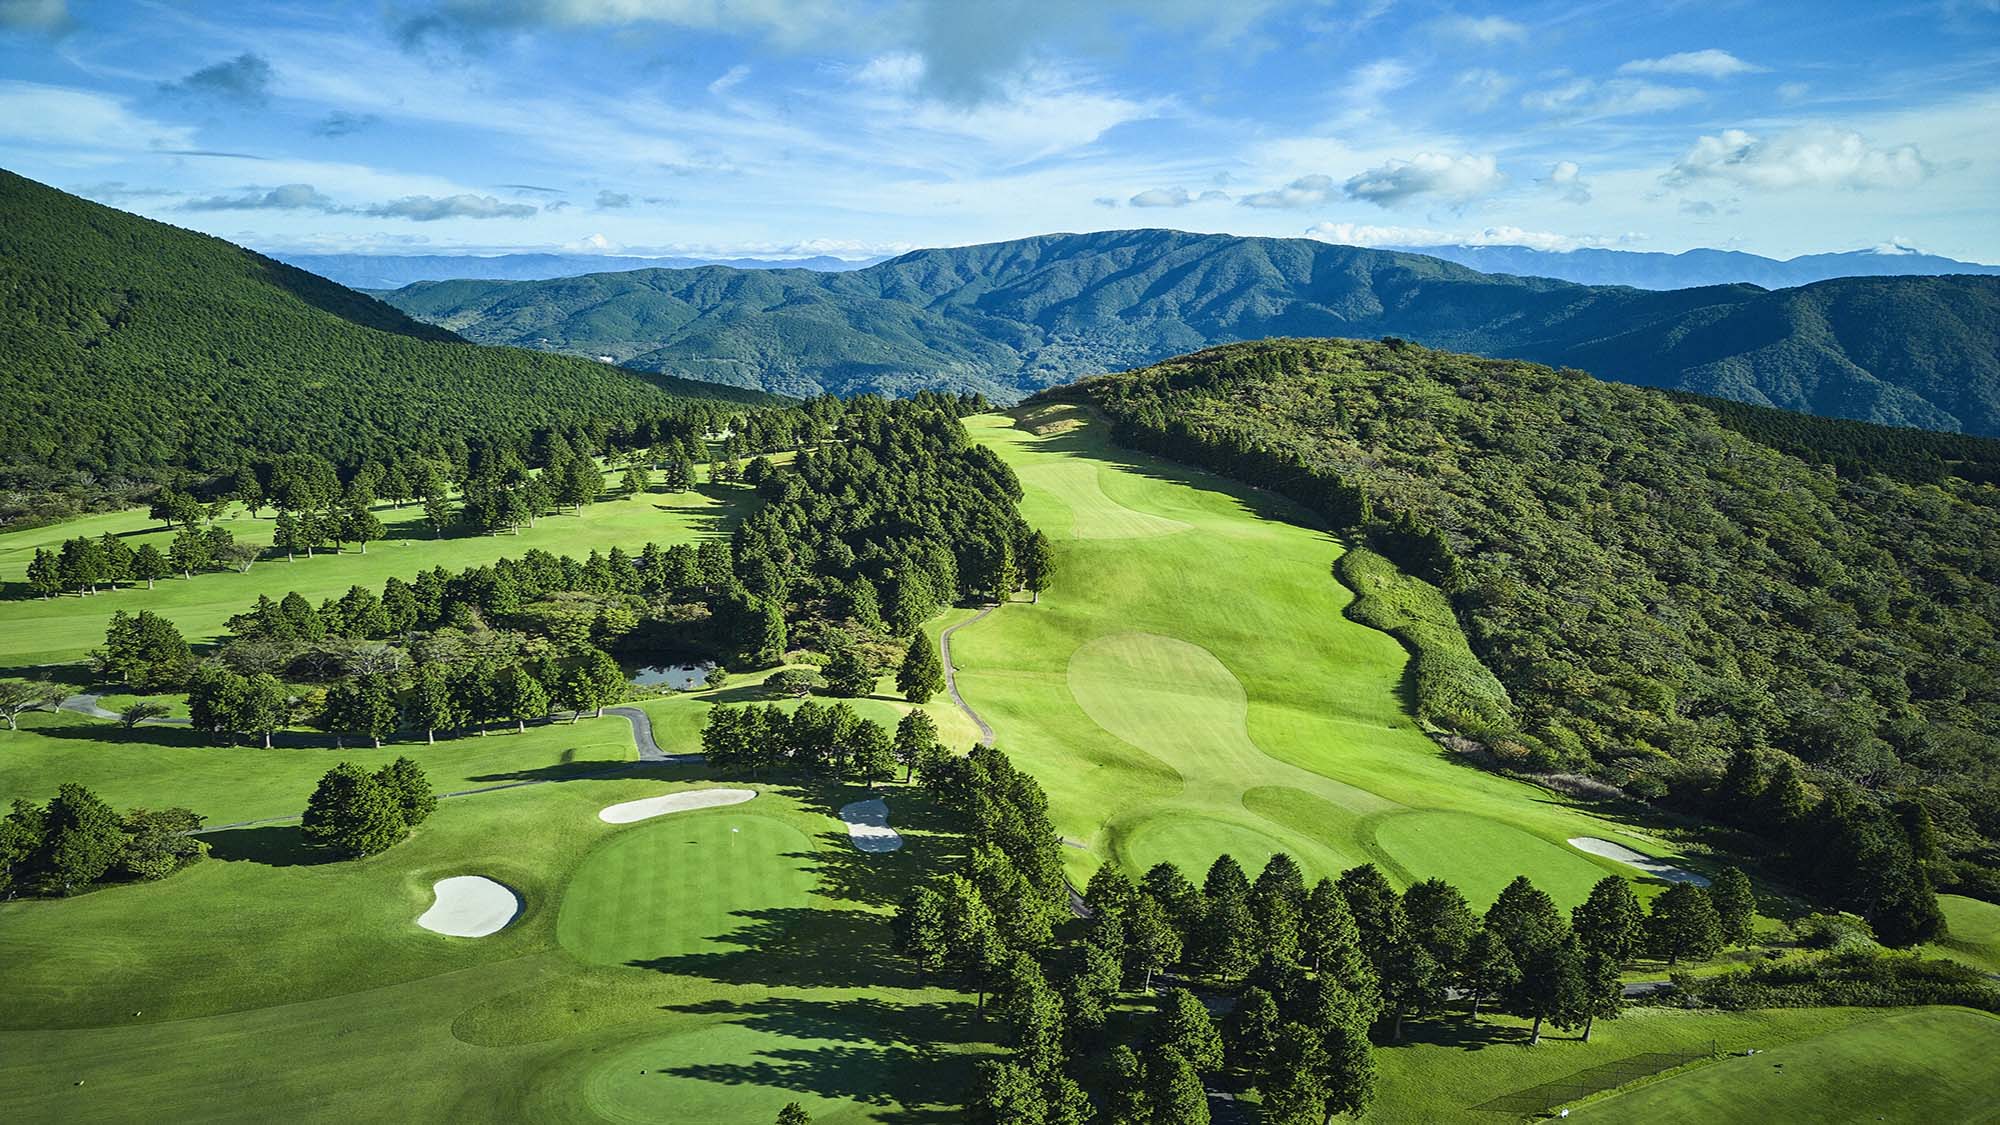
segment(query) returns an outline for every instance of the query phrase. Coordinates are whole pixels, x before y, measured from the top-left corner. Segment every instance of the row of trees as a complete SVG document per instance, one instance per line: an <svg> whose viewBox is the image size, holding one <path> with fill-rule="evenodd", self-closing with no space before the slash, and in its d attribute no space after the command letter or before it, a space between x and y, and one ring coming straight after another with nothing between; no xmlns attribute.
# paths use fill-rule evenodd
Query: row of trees
<svg viewBox="0 0 2000 1125"><path fill-rule="evenodd" d="M274 731L304 719L330 733L341 747L346 738L365 739L377 747L402 732L421 733L427 742L434 742L437 732L475 729L483 737L492 723L512 722L523 733L527 723L567 710L573 722L586 710L602 716L603 707L623 698L629 683L617 662L601 650L587 648L565 659L547 655L532 662L481 660L462 665L420 664L404 675L372 674L344 677L331 683L317 701L292 694L280 680L267 673L241 675L215 663L200 666L187 684L193 727L227 739L260 738L267 749Z"/></svg>
<svg viewBox="0 0 2000 1125"><path fill-rule="evenodd" d="M934 768L946 755L933 720L922 710L912 710L900 719L893 733L879 723L859 717L845 702L822 705L809 699L788 713L776 705L711 708L701 734L702 751L711 767L760 775L765 771L854 775L869 784L890 778L900 765L907 779L917 768Z"/></svg>
<svg viewBox="0 0 2000 1125"><path fill-rule="evenodd" d="M67 895L110 879L158 880L206 857L208 845L195 834L203 819L186 808L132 809L122 815L83 785L68 782L45 806L17 797L0 825L0 897L47 893Z"/></svg>
<svg viewBox="0 0 2000 1125"><path fill-rule="evenodd" d="M69 592L84 598L99 593L99 586L115 589L121 584L144 581L151 590L157 580L178 572L190 580L196 572L213 568L246 569L257 558L257 549L237 543L228 528L213 526L178 530L164 553L151 543L142 543L135 549L118 536L108 532L97 538L77 537L64 541L57 549L37 548L25 574L30 591L47 600Z"/></svg>

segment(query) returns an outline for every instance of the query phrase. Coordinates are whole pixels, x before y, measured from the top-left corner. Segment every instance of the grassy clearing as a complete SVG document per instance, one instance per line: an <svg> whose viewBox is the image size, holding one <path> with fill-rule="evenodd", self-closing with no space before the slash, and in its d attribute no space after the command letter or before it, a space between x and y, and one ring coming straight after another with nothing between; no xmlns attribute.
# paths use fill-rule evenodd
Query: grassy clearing
<svg viewBox="0 0 2000 1125"><path fill-rule="evenodd" d="M445 801L409 841L369 860L329 862L301 848L290 824L216 832L212 860L159 884L108 887L70 900L0 903L0 958L11 1003L0 1014L0 1120L263 1120L310 1105L314 1116L347 1119L766 1119L795 1097L835 1122L947 1120L953 1112L931 1100L960 1086L969 1057L946 1045L978 1040L967 997L922 986L888 950L893 902L956 847L923 795L891 785L886 794L908 846L887 857L856 852L833 810L866 794L857 786L762 783L756 803L612 827L595 816L607 804L717 783L697 766L645 766L579 777L584 762L627 762L635 755L626 722L610 719L379 752L420 754L435 782L479 772L568 779ZM176 732L153 728L129 745L25 730L0 756L10 766L26 755L51 776L83 774L116 802L189 803L214 816L295 811L326 764L365 752L230 750L165 744ZM445 938L416 927L437 878L486 874L520 891L526 907L511 926L486 939ZM690 750L710 704L757 695L753 683L647 703L667 750ZM588 913L601 913L618 948L589 961L572 950ZM903 707L883 699L859 701L862 712L893 720ZM735 859L689 862L689 850ZM453 756L493 754L487 766ZM56 725L89 720L36 716Z"/></svg>
<svg viewBox="0 0 2000 1125"><path fill-rule="evenodd" d="M1989 973L2000 973L2000 905L1958 895L1939 895L1939 903L1947 919L1947 933L1929 949L1936 954L1958 960Z"/></svg>
<svg viewBox="0 0 2000 1125"><path fill-rule="evenodd" d="M378 505L375 512L387 528L387 538L360 551L319 552L311 559L261 561L244 573L228 571L162 579L152 591L140 584L86 598L69 596L46 600L31 595L24 582L25 571L37 547L54 547L73 536L115 534L133 547L150 541L164 553L173 537L141 509L94 515L57 525L0 534L0 580L8 597L0 602L0 668L77 661L102 642L107 621L115 611L153 610L173 620L193 644L207 643L224 631L227 618L250 607L259 595L278 597L293 589L315 602L341 594L355 584L378 589L389 576L404 577L435 566L456 570L539 548L578 556L618 545L632 551L653 540L665 545L728 533L754 494L739 486L703 486L692 492L611 496L578 514L547 517L516 535L457 535L437 540L423 524L421 505ZM275 524L274 518L250 519L238 506L222 523L240 542L269 547Z"/></svg>
<svg viewBox="0 0 2000 1125"><path fill-rule="evenodd" d="M1635 872L1568 848L1569 836L1601 836L1658 854L1659 846L1539 790L1454 763L1417 729L1406 700L1408 655L1395 638L1346 617L1353 595L1329 574L1344 547L1295 507L1258 490L1112 446L1099 425L1069 407L1053 407L1020 421L993 415L968 420L975 437L1009 461L1025 484L1024 516L1057 540L1061 578L1037 605L1011 605L954 637L962 690L1000 734L1001 744L1043 781L1059 831L1086 847L1066 852L1077 878L1105 860L1134 872L1165 858L1199 872L1222 850L1250 863L1283 849L1320 874L1372 859L1402 882L1437 874L1454 880L1481 906L1515 873L1527 872L1565 904L1578 901L1598 877Z"/></svg>
<svg viewBox="0 0 2000 1125"><path fill-rule="evenodd" d="M1571 1116L1591 1121L1620 1122L1683 1121L1761 1123L1788 1120L1873 1120L1911 1123L1992 1121L2000 1118L1994 1099L1994 1055L2000 1051L2000 1021L1985 1013L1955 1008L1929 1008L1889 1013L1761 1051L1755 1056L1730 1058L1579 1107Z"/></svg>

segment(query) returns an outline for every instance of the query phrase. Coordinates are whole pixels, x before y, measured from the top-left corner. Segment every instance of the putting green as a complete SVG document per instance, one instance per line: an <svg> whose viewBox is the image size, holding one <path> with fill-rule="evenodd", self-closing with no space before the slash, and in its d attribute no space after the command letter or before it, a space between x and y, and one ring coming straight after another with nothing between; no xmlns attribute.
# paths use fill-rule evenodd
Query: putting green
<svg viewBox="0 0 2000 1125"><path fill-rule="evenodd" d="M1160 861L1176 861L1190 855L1231 855L1253 879L1273 855L1283 852L1295 859L1310 878L1335 875L1364 861L1320 843L1309 834L1295 832L1270 822L1248 823L1254 817L1234 818L1213 808L1194 806L1177 809L1170 807L1152 809L1128 829L1116 821L1111 827L1112 847L1123 869L1141 873ZM1192 870L1189 876L1199 881L1202 870Z"/></svg>
<svg viewBox="0 0 2000 1125"><path fill-rule="evenodd" d="M2000 1052L2000 1019L1967 1009L1931 1008L1899 1013L1682 1073L1576 1109L1573 1118L1609 1122L1699 1121L1704 1123L1863 1120L1910 1123L1995 1121L1994 1057Z"/></svg>
<svg viewBox="0 0 2000 1125"><path fill-rule="evenodd" d="M1440 877L1456 884L1475 908L1483 910L1515 876L1524 874L1561 904L1579 902L1588 896L1591 886L1610 872L1588 860L1518 828L1482 816L1460 812L1422 811L1387 816L1376 824L1375 839L1379 848L1414 880Z"/></svg>
<svg viewBox="0 0 2000 1125"><path fill-rule="evenodd" d="M780 820L725 809L654 823L622 833L589 854L564 892L557 928L558 941L586 962L622 964L690 954L735 952L749 943L737 935L769 911L804 909L812 881L806 866L814 845L800 830Z"/></svg>

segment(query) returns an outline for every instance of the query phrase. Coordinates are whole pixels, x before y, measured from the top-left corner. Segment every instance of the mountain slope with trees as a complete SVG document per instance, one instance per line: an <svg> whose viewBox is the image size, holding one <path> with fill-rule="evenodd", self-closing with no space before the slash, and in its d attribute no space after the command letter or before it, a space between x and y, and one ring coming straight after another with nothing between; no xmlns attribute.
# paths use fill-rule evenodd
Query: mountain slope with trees
<svg viewBox="0 0 2000 1125"><path fill-rule="evenodd" d="M566 356L473 345L366 296L214 238L119 212L0 170L0 399L10 407L0 426L0 477L22 490L59 487L78 474L147 479L180 469L208 475L226 472L250 457L310 452L342 464L428 451L479 438L524 438L537 427L654 419L706 403L736 409L763 396L620 369Z"/></svg>
<svg viewBox="0 0 2000 1125"><path fill-rule="evenodd" d="M412 285L385 298L403 311L479 340L613 358L636 367L795 394L944 387L1009 398L1088 375L1140 365L1213 344L1278 336L1404 336L1432 346L1583 368L1602 378L1702 392L1804 412L1936 429L2000 435L2000 277L1851 277L1778 292L1740 284L1660 292L1485 273L1431 257L1312 241L1141 230L1044 236L976 246L918 251L863 269L833 274L796 270L645 270L534 282L453 281Z"/></svg>
<svg viewBox="0 0 2000 1125"><path fill-rule="evenodd" d="M1902 871L1992 890L2000 775L2000 489L1945 471L1931 449L1869 456L1848 423L1826 423L1831 450L1808 460L1773 447L1814 445L1811 418L1795 427L1530 364L1435 352L1393 339L1382 342L1281 340L1221 348L1049 393L1091 401L1115 420L1121 440L1291 494L1446 593L1476 653L1506 687L1511 715L1419 697L1419 711L1434 725L1469 736L1503 764L1528 772L1586 771L1770 835L1801 862L1800 882L1866 909L1891 891L1855 883L1856 873Z"/></svg>

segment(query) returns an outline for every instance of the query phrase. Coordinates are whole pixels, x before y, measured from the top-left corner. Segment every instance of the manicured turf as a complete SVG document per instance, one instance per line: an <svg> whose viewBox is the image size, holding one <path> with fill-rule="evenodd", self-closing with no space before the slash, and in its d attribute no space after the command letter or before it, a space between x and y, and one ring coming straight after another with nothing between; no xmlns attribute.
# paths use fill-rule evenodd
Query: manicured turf
<svg viewBox="0 0 2000 1125"><path fill-rule="evenodd" d="M904 960L888 957L892 904L952 852L926 797L893 785L886 792L907 847L884 857L856 852L833 811L868 794L856 785L797 787L765 781L756 803L615 827L596 818L605 804L718 783L698 766L639 766L611 775L575 776L585 758L631 759L629 725L612 718L424 747L390 746L378 754L419 753L435 778L471 772L451 755L512 755L503 772L571 779L447 800L411 839L372 859L332 862L300 847L291 824L214 833L215 858L159 884L108 887L71 899L0 903L0 971L10 1002L0 1006L0 1120L266 1120L300 1111L351 1120L596 1120L605 1114L675 1117L669 1106L700 1107L692 1119L764 1121L794 1097L826 1110L826 1121L943 1121L953 1112L935 1103L965 1082L971 998L921 986ZM0 747L0 765L24 750L48 776L87 774L118 801L190 804L216 814L295 811L320 769L347 754L130 746L29 732ZM611 893L617 867L640 893L655 878L690 895L714 891L728 902L655 901L665 945L647 947L651 924L626 924L633 955L607 965L578 958L559 937L566 898L592 911L590 887ZM437 878L489 875L522 893L522 917L490 938L444 938L416 926ZM721 692L645 702L667 751L688 751L712 701L759 694L742 680ZM622 1090L624 1059L637 1051L657 1070L662 1040L682 1056L665 1083ZM740 867L653 853L704 849L727 857L732 822ZM901 706L867 699L863 712L893 720Z"/></svg>
<svg viewBox="0 0 2000 1125"><path fill-rule="evenodd" d="M1596 878L1633 872L1568 848L1569 836L1603 835L1655 853L1661 849L1530 787L1451 762L1415 727L1399 694L1408 658L1395 639L1342 616L1353 595L1329 573L1342 547L1298 509L1251 488L1114 447L1098 424L1063 406L1023 419L989 415L967 420L976 438L1014 467L1024 484L1023 516L1056 540L1061 577L1036 605L1017 601L954 636L961 689L999 733L1000 745L1033 771L1048 791L1058 830L1087 848L1065 852L1078 880L1107 859L1134 873L1169 858L1198 874L1223 850L1254 868L1274 850L1286 850L1317 874L1372 859L1402 883L1436 874L1452 879L1482 905L1514 874L1525 872L1565 904L1580 900Z"/></svg>
<svg viewBox="0 0 2000 1125"><path fill-rule="evenodd" d="M404 578L438 565L453 571L538 548L578 556L619 546L633 552L651 540L665 545L728 533L754 494L739 486L706 486L678 495L655 491L638 496L612 495L578 513L547 517L516 535L457 535L437 540L423 524L421 505L376 507L389 535L362 554L354 549L257 562L247 573L216 571L160 580L151 591L142 583L86 598L70 595L48 601L30 594L23 579L36 547L55 547L69 537L112 533L134 548L149 541L165 553L173 537L141 509L95 515L57 525L0 534L0 577L8 597L0 601L0 668L76 661L103 642L106 623L115 611L152 610L173 619L192 644L205 643L224 631L227 618L251 608L260 594L277 598L294 589L314 602L341 595L356 583L377 590L390 575ZM275 522L269 510L255 520L238 509L222 524L242 543L269 546Z"/></svg>
<svg viewBox="0 0 2000 1125"><path fill-rule="evenodd" d="M733 808L671 814L636 826L593 852L565 887L557 930L560 943L585 961L608 964L642 963L657 958L742 948L746 928L768 912L804 907L812 880L806 867L813 846L806 836L785 822Z"/></svg>
<svg viewBox="0 0 2000 1125"><path fill-rule="evenodd" d="M1700 1121L1705 1123L1763 1125L1770 1122L1860 1120L1911 1123L1992 1121L2000 1118L2000 1104L1996 1104L1996 1058L2000 1058L2000 1019L1967 1009L1934 1008L1897 1012L1805 1039L1688 1071L1576 1108L1571 1117L1606 1122Z"/></svg>

